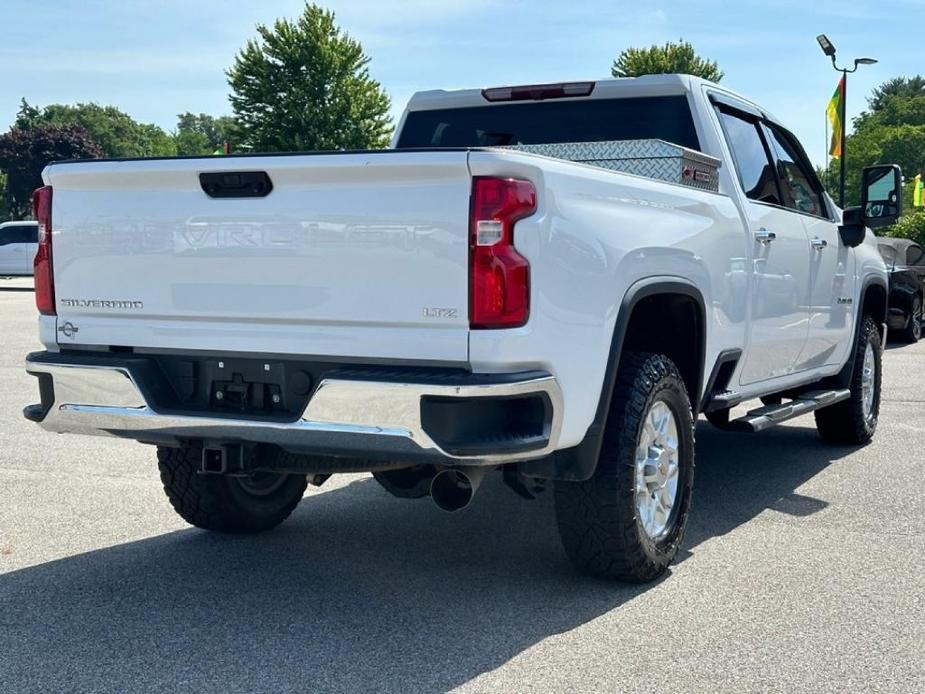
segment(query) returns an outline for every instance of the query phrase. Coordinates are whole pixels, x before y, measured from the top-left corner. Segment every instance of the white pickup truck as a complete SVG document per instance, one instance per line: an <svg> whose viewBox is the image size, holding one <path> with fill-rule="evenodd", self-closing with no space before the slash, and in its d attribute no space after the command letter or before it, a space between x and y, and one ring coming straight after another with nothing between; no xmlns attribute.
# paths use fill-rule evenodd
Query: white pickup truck
<svg viewBox="0 0 925 694"><path fill-rule="evenodd" d="M862 207L839 211L826 194L797 139L768 112L723 87L687 76L668 76L416 94L406 109L390 151L62 162L48 165L34 201L41 236L34 269L42 351L27 356L27 371L38 378L40 400L23 413L48 431L122 437L157 446L161 477L172 506L192 525L223 532L254 532L278 525L294 510L307 486L340 472L371 471L387 490L402 497L430 497L445 510L465 508L486 471L499 470L508 486L529 499L550 481L566 555L587 574L630 581L648 581L664 573L682 542L694 477L694 423L701 412L721 428L754 432L811 411L825 441L863 445L877 428L887 291L886 271L868 227L891 222L899 213L900 176L895 166L865 170ZM732 407L760 397L764 403L733 419ZM582 163L555 156L584 150ZM625 143L650 151L635 157Z"/></svg>

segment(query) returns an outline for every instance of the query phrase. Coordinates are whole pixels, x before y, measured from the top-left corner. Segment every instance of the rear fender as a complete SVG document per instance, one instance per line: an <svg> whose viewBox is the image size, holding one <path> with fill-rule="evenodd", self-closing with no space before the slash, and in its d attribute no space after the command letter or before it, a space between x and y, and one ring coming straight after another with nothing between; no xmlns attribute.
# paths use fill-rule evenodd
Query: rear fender
<svg viewBox="0 0 925 694"><path fill-rule="evenodd" d="M622 354L627 338L627 331L634 309L642 300L659 295L680 294L692 298L699 307L701 327L705 326L705 306L703 296L694 284L682 278L671 276L642 279L632 285L623 298L615 324L603 383L594 419L581 443L571 448L556 451L544 458L519 464L520 471L526 475L539 478L578 481L590 479L594 475L602 446L604 430L611 403ZM703 377L703 358L705 343L705 333L697 336L700 346L699 368L694 380L696 385L690 397L696 418Z"/></svg>

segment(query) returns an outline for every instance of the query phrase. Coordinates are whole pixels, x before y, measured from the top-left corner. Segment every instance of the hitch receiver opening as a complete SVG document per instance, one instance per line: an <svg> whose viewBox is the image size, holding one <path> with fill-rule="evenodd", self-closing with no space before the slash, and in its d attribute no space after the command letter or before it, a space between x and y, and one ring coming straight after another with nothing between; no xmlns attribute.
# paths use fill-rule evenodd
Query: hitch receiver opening
<svg viewBox="0 0 925 694"><path fill-rule="evenodd" d="M239 475L245 473L244 448L240 445L226 445L215 447L204 446L202 450L202 459L199 474L222 474Z"/></svg>

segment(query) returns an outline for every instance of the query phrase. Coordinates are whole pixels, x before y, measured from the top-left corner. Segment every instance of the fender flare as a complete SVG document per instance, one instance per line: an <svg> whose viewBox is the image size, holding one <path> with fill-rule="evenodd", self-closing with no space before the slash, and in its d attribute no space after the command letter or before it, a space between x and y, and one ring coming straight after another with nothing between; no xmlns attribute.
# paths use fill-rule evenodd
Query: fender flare
<svg viewBox="0 0 925 694"><path fill-rule="evenodd" d="M589 480L595 472L602 444L605 425L611 403L630 318L636 305L644 299L661 294L681 294L693 299L699 308L699 318L704 333L701 337L703 353L706 342L706 310L703 296L698 287L691 281L679 276L654 276L639 280L628 288L621 302L615 322L605 371L595 415L582 441L574 447L557 451L541 459L519 463L519 471L525 475L538 478L577 481ZM695 419L699 410L700 391L703 385L704 357L702 352L696 382L697 392L689 394Z"/></svg>
<svg viewBox="0 0 925 694"><path fill-rule="evenodd" d="M887 330L885 321L888 314L889 288L887 283L881 276L871 274L865 277L862 283L861 290L859 294L854 328L852 332L852 348L849 353L848 359L840 371L835 377L838 387L846 388L850 385L855 363L855 350L853 346L857 344L861 326L864 315L863 311L868 291L875 285L884 291L884 302L883 309L884 321L880 326L881 339L885 345Z"/></svg>

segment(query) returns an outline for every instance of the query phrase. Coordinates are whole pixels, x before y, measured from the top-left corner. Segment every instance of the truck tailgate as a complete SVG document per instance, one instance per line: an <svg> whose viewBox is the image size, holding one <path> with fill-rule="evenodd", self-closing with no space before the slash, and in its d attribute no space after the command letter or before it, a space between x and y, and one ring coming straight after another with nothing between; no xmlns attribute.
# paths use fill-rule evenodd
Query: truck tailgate
<svg viewBox="0 0 925 694"><path fill-rule="evenodd" d="M464 362L468 359L468 209L471 184L465 151L419 152L379 152L62 163L49 166L44 173L45 183L53 187L53 256L59 343L384 359L392 358ZM199 183L202 172L266 172L273 188L265 197L209 197Z"/></svg>

